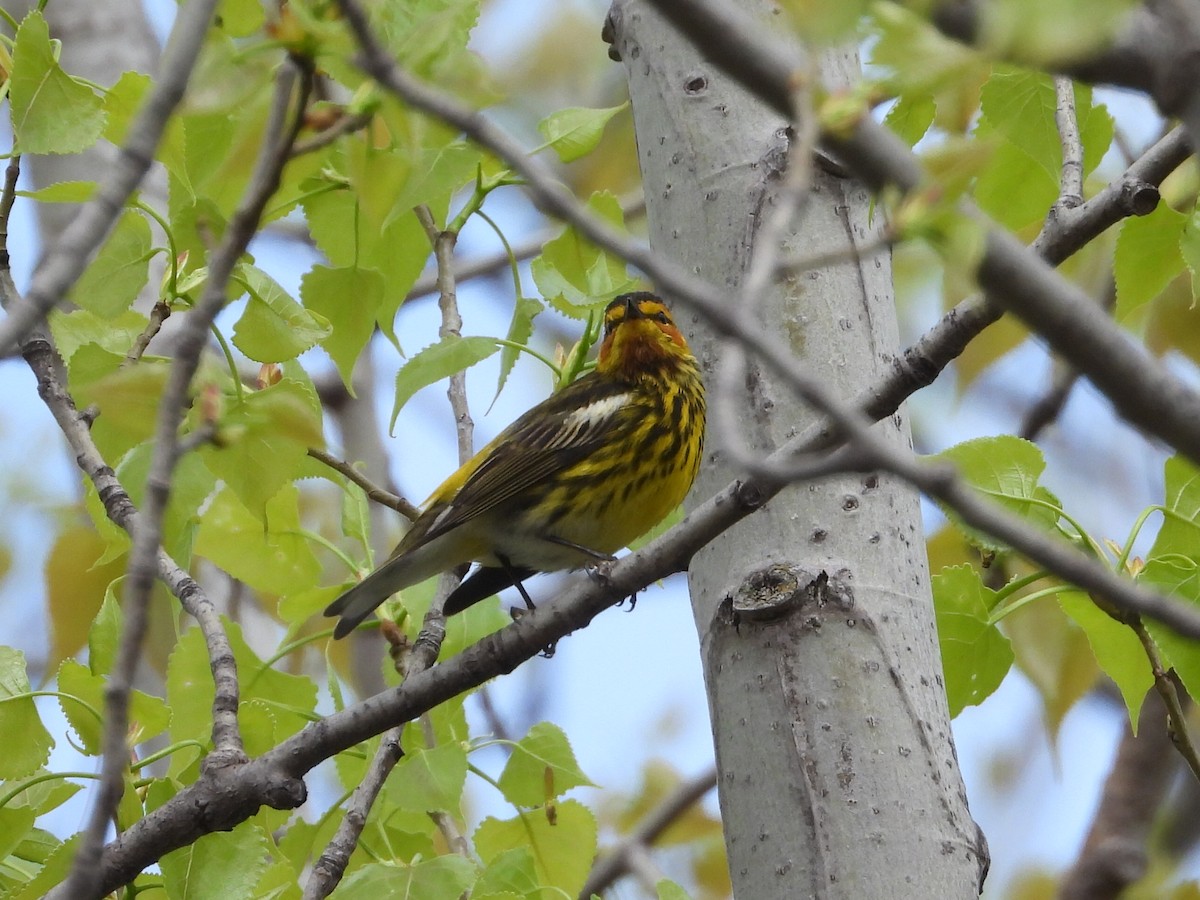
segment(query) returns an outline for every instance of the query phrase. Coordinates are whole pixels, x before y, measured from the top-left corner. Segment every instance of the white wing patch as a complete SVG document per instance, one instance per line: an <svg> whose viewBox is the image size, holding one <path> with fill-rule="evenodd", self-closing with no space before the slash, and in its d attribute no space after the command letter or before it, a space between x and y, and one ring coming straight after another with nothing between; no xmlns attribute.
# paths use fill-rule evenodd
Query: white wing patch
<svg viewBox="0 0 1200 900"><path fill-rule="evenodd" d="M551 445L557 447L569 445L582 434L603 423L633 399L633 394L623 393L601 399L575 410L563 419L562 426Z"/></svg>

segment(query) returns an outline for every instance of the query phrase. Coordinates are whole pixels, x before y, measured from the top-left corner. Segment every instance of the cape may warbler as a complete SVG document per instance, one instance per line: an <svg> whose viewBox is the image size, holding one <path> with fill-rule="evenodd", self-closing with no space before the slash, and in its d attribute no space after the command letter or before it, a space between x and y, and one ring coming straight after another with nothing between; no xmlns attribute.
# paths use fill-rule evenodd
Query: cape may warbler
<svg viewBox="0 0 1200 900"><path fill-rule="evenodd" d="M394 592L472 560L481 566L448 597L444 610L450 615L537 572L573 569L604 560L661 521L686 496L699 467L705 422L705 398L697 363L661 299L643 291L619 296L604 312L604 335L595 369L526 412L438 487L386 563L326 608L326 616L341 616L334 635L342 638Z"/></svg>

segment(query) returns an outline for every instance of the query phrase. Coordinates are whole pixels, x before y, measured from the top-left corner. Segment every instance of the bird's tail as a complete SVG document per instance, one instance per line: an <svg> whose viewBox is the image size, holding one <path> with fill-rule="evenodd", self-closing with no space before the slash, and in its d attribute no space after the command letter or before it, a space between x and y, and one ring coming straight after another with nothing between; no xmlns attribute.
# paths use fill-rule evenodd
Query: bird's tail
<svg viewBox="0 0 1200 900"><path fill-rule="evenodd" d="M437 558L436 549L427 545L416 550L390 559L377 569L330 604L323 613L326 617L341 616L334 630L334 638L339 639L348 634L370 615L374 609L396 592L424 580L441 571L444 566L443 561Z"/></svg>

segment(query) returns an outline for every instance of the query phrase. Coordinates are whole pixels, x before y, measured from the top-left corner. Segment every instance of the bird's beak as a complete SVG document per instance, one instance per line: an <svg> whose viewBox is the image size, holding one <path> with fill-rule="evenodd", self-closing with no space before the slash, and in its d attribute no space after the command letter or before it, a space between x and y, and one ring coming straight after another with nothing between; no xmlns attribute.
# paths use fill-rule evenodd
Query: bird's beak
<svg viewBox="0 0 1200 900"><path fill-rule="evenodd" d="M643 319L647 317L642 313L636 300L632 297L626 300L626 320L637 319Z"/></svg>

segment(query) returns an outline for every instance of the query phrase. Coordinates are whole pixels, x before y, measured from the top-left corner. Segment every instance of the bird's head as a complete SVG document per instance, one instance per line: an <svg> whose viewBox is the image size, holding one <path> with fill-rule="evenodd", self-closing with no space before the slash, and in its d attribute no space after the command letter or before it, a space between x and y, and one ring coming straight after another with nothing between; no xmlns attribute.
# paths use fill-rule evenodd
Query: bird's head
<svg viewBox="0 0 1200 900"><path fill-rule="evenodd" d="M674 363L693 360L691 352L683 336L674 323L667 307L658 296L647 292L636 292L617 296L606 308L604 314L604 333L597 364L597 370L633 377L640 373L652 373Z"/></svg>

